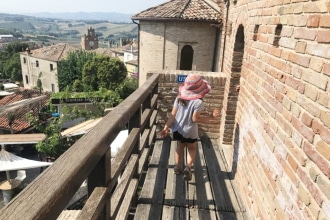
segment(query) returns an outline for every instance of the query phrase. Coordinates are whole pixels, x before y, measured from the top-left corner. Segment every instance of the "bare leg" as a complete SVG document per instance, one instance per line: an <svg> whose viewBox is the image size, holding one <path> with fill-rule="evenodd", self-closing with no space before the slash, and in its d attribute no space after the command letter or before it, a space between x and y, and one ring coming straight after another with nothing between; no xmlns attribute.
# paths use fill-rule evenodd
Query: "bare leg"
<svg viewBox="0 0 330 220"><path fill-rule="evenodd" d="M175 161L176 167L181 167L181 164L184 153L185 145L187 144L180 142L182 141L177 141L177 145L175 157Z"/></svg>
<svg viewBox="0 0 330 220"><path fill-rule="evenodd" d="M187 146L188 150L187 159L187 167L191 168L191 167L195 160L196 156L196 154L197 142L193 143L188 143Z"/></svg>

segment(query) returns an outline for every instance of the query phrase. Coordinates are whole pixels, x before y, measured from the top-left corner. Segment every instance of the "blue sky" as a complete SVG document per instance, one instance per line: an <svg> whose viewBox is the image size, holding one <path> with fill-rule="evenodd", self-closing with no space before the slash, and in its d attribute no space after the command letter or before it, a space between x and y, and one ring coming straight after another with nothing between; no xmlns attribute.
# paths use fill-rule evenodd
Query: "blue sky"
<svg viewBox="0 0 330 220"><path fill-rule="evenodd" d="M51 1L47 0L8 0L1 3L0 6L0 13L23 13L48 12L54 12L52 13L61 12L115 12L129 14L133 14L137 13L146 9L169 1L170 0L55 0Z"/></svg>

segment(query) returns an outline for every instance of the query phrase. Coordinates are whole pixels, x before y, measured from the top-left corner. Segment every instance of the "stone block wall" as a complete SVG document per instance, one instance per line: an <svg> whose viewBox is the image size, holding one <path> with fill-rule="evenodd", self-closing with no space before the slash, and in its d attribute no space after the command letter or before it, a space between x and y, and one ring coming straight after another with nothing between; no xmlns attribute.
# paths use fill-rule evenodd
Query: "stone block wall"
<svg viewBox="0 0 330 220"><path fill-rule="evenodd" d="M162 130L172 109L174 101L178 93L179 83L177 83L177 79L178 75L188 75L191 71L163 71L161 72L156 72L148 73L148 75L156 73L160 74L159 81L158 89L159 93L158 106L158 131ZM199 74L211 85L211 90L203 99L205 112L210 112L216 108L222 109L222 106L224 94L224 88L226 81L224 74L211 72L203 72L193 71ZM220 118L211 121L207 124L200 124L199 127L200 131L199 132L200 136L205 135L211 138L219 138Z"/></svg>
<svg viewBox="0 0 330 220"><path fill-rule="evenodd" d="M238 98L235 131L235 137L231 146L229 146L231 154L226 155L231 163L237 163L235 178L240 197L244 202L251 219L330 219L330 60L330 4L328 0L281 0L276 1L262 0L240 0L226 2L230 4L226 25L230 26L231 32L223 32L227 35L223 46L224 56L219 59L224 61L222 71L226 73L227 77L231 77L234 53L235 37L239 25L244 26L244 53L240 77L240 90ZM225 98L228 93L230 87L228 79L225 91Z"/></svg>
<svg viewBox="0 0 330 220"><path fill-rule="evenodd" d="M184 45L190 45L193 49L194 57L192 65L192 70L201 71L212 71L214 59L216 40L216 27L211 25L210 23L194 22L189 22L185 21L181 22L151 21L140 21L139 40L139 85L142 85L146 81L148 72L153 71L167 70L168 71L180 69L180 51Z"/></svg>

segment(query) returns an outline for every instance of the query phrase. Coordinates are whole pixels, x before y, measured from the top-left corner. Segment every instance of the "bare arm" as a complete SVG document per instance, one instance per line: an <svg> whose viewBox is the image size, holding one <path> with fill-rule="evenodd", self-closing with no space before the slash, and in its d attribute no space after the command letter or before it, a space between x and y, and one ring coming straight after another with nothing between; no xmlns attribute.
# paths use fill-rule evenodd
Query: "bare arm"
<svg viewBox="0 0 330 220"><path fill-rule="evenodd" d="M215 109L211 112L210 116L202 116L200 112L194 112L192 117L192 121L195 123L207 123L211 120L220 115L220 111L219 109Z"/></svg>
<svg viewBox="0 0 330 220"><path fill-rule="evenodd" d="M163 138L168 135L169 130L173 123L175 119L175 117L177 113L178 109L175 107L174 106L169 117L165 125L163 131L162 129L160 136L161 134L162 139Z"/></svg>

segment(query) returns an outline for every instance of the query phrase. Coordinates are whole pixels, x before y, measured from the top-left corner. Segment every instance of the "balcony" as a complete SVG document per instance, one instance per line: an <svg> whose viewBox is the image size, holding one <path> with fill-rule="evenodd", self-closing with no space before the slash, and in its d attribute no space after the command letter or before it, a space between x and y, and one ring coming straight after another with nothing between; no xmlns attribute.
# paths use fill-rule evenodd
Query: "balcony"
<svg viewBox="0 0 330 220"><path fill-rule="evenodd" d="M157 139L157 128L159 116L159 74L153 74L141 87L108 114L90 131L80 139L16 197L11 200L1 211L0 219L14 220L23 219L140 219L246 219L245 212L235 188L234 178L236 168L228 166L221 148L216 139L204 134L198 141L198 151L196 160L194 164L192 180L188 182L184 181L181 174L177 175L173 173L176 142L169 138ZM88 187L87 199L81 210L65 210L67 205L86 179ZM128 129L129 133L128 137L115 157L111 160L110 149L109 145L122 129Z"/></svg>

